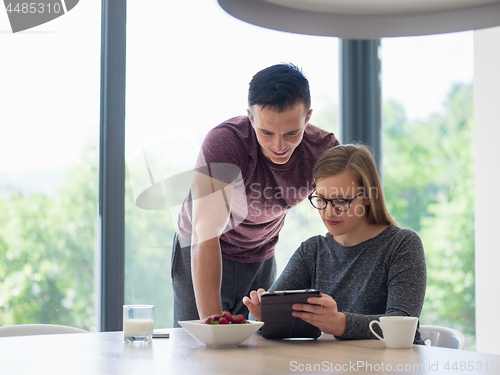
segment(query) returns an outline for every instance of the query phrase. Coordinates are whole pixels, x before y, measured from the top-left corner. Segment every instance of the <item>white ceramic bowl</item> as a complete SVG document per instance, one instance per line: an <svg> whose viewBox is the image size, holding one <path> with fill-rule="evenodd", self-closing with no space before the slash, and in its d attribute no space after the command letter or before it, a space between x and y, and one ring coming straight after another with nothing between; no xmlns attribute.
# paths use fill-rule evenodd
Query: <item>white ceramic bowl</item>
<svg viewBox="0 0 500 375"><path fill-rule="evenodd" d="M206 346L213 348L225 348L238 346L240 344L248 338L260 328L264 323L262 322L252 321L242 324L217 324L213 325L209 324L205 324L200 320L191 320L189 321L178 321L179 325L189 332L194 338Z"/></svg>

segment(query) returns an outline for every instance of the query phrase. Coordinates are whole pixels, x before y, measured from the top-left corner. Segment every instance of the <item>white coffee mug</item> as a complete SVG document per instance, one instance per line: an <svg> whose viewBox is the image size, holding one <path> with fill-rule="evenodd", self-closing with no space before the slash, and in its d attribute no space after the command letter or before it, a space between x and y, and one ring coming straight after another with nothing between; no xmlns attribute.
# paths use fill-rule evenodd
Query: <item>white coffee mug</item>
<svg viewBox="0 0 500 375"><path fill-rule="evenodd" d="M408 348L412 347L415 335L418 319L417 317L394 316L388 316L384 317L380 317L380 322L376 320L370 322L369 327L371 331L377 338L385 343L387 348ZM384 338L380 337L373 329L373 324L378 324L382 330Z"/></svg>

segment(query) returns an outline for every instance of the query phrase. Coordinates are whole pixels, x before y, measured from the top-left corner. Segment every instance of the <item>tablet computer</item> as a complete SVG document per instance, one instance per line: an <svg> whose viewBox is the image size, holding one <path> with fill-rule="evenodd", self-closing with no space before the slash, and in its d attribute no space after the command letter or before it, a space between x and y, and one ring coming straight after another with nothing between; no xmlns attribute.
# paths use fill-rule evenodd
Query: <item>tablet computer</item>
<svg viewBox="0 0 500 375"><path fill-rule="evenodd" d="M299 303L307 304L308 297L321 297L320 291L309 289L305 290L272 291L263 293L261 297L261 320L265 323L261 329L262 337L270 339L295 338L318 338L321 334L320 329L310 324L299 318L292 315L292 304Z"/></svg>

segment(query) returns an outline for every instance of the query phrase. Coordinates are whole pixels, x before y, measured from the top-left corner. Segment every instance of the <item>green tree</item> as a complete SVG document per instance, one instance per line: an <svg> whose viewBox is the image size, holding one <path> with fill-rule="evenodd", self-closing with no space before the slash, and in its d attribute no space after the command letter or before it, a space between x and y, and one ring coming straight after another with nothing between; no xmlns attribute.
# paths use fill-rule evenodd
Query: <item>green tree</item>
<svg viewBox="0 0 500 375"><path fill-rule="evenodd" d="M173 323L173 298L170 267L171 263L171 247L176 225L176 214L169 209L180 204L188 193L191 180L191 173L188 166L182 166L174 162L163 154L159 155L152 152L148 155L149 165L154 165L156 169L174 178L166 178L155 185L157 194L147 210L138 206L137 199L150 185L148 178L144 186L142 171L144 167L144 159L134 160L128 160L127 167L125 213L125 303L155 304L155 328L162 328L171 327ZM133 187L142 186L134 191Z"/></svg>
<svg viewBox="0 0 500 375"><path fill-rule="evenodd" d="M38 192L25 195L19 191L0 197L0 277L2 281L0 285L0 324L43 323L65 324L94 329L94 301L93 297L94 275L94 258L97 206L97 154L94 148L88 148L82 156L81 163L68 172L54 195L45 194Z"/></svg>
<svg viewBox="0 0 500 375"><path fill-rule="evenodd" d="M145 210L137 206L129 182L128 177L126 183L125 223L126 227L125 240L125 302L137 304L155 304L155 328L162 328L171 327L173 322L172 297L170 270L171 246L175 228L174 222L169 216L169 210Z"/></svg>
<svg viewBox="0 0 500 375"><path fill-rule="evenodd" d="M474 174L473 141L473 104L471 84L454 84L445 102L445 112L432 114L425 122L409 122L406 118L402 105L391 100L384 104L384 187L389 208L400 225L416 230L422 238L426 255L428 274L427 293L421 318L422 324L436 324L454 327L469 336L468 348L474 348L475 321L474 268Z"/></svg>
<svg viewBox="0 0 500 375"><path fill-rule="evenodd" d="M455 84L450 92L446 105L446 114L436 121L438 135L440 139L439 156L445 167L445 174L449 187L439 195L437 201L429 205L428 209L432 217L423 218L421 234L426 247L429 272L427 303L424 317L431 321L449 323L473 338L475 334L475 267L474 244L474 162L472 85Z"/></svg>
<svg viewBox="0 0 500 375"><path fill-rule="evenodd" d="M384 188L390 213L400 225L419 231L421 227L421 218L428 215L427 208L431 202L435 201L438 193L446 184L442 177L443 166L435 156L435 146L436 138L435 129L432 125L432 115L430 121L425 123L407 121L403 106L392 99L384 103L383 114L383 172Z"/></svg>

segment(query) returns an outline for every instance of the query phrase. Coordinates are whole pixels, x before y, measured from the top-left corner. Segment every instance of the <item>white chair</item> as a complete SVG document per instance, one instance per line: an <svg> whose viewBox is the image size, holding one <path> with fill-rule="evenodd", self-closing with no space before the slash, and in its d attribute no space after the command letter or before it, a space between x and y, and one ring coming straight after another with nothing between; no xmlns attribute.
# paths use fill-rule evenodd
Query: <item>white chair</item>
<svg viewBox="0 0 500 375"><path fill-rule="evenodd" d="M449 328L440 326L426 325L421 325L419 329L422 337L426 345L449 348L457 349L462 350L465 344L465 339L462 333L456 330Z"/></svg>
<svg viewBox="0 0 500 375"><path fill-rule="evenodd" d="M2 326L0 328L0 337L19 336L41 335L54 334L79 333L88 333L88 331L82 329L69 326L58 325L50 324L18 324L20 325Z"/></svg>

